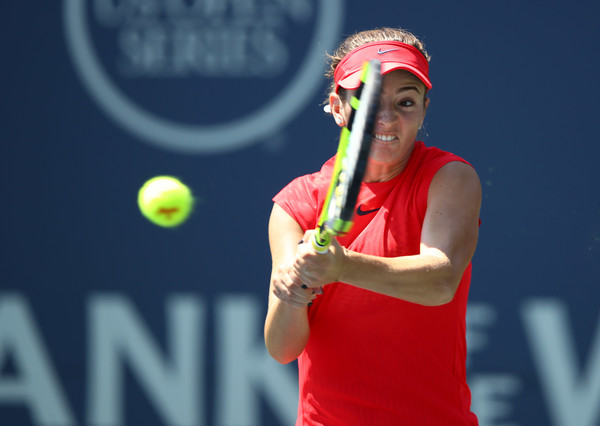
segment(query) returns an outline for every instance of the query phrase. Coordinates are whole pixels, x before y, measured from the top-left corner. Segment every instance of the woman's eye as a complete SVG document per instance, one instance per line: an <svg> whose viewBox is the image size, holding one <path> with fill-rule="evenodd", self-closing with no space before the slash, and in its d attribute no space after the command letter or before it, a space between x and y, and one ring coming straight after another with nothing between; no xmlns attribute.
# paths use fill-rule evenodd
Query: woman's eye
<svg viewBox="0 0 600 426"><path fill-rule="evenodd" d="M416 105L414 104L416 103L411 100L403 100L399 102L398 105L404 107L410 107Z"/></svg>

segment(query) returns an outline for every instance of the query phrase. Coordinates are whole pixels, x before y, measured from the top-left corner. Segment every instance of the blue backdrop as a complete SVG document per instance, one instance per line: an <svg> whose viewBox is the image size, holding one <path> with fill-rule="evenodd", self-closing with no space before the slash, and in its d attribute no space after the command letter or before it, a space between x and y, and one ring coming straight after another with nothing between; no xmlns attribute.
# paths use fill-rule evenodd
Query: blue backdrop
<svg viewBox="0 0 600 426"><path fill-rule="evenodd" d="M600 426L600 217L597 122L600 72L598 6L590 1L430 2L334 0L65 0L61 2L7 2L2 27L2 114L0 164L2 192L0 275L0 423L8 425L293 425L297 395L294 365L282 366L269 359L262 341L270 265L266 228L273 195L293 177L316 170L335 150L339 130L321 108L327 89L323 73L325 56L345 34L378 26L402 26L423 37L432 56L431 75L434 85L423 140L467 158L478 170L484 189L481 230L468 312L469 376L474 408L482 425L507 426L525 425ZM177 175L191 187L198 199L192 218L178 229L163 229L150 224L137 212L136 192L146 179L159 174Z"/></svg>

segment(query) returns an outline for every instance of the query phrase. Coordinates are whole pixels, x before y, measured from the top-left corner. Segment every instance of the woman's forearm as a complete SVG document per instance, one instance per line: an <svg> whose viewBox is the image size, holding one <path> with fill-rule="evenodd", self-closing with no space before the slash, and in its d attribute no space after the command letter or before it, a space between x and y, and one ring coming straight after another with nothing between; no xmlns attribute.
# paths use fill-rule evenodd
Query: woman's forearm
<svg viewBox="0 0 600 426"><path fill-rule="evenodd" d="M304 349L310 333L307 315L307 308L297 308L286 304L277 298L271 295L270 297L268 314L265 323L264 336L267 349L269 353L274 359L283 364L289 363L297 358Z"/></svg>
<svg viewBox="0 0 600 426"><path fill-rule="evenodd" d="M372 291L423 305L432 306L442 305L451 301L465 268L458 270L442 252L392 258L388 258L366 255L346 250L344 263L339 281Z"/></svg>

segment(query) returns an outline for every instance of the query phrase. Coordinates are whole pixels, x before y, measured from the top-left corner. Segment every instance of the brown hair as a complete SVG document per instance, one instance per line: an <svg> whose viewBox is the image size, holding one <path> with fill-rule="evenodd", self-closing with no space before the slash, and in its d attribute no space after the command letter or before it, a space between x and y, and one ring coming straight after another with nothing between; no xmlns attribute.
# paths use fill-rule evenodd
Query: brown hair
<svg viewBox="0 0 600 426"><path fill-rule="evenodd" d="M344 57L351 51L367 43L382 41L398 41L413 46L419 50L429 62L430 56L425 49L425 44L409 31L399 28L394 28L384 27L375 29L358 32L347 37L331 55L328 55L329 59L329 67L325 75L331 80L331 91L335 91L335 86L333 80L334 73L337 66Z"/></svg>

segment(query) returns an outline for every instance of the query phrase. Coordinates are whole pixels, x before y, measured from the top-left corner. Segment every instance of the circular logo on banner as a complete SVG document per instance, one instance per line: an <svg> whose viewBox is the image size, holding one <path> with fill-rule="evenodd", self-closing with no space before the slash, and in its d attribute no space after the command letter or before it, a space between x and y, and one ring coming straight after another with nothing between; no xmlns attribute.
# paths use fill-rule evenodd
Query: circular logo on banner
<svg viewBox="0 0 600 426"><path fill-rule="evenodd" d="M191 153L221 153L241 148L271 136L293 119L312 98L320 87L326 51L333 49L341 31L343 18L343 0L64 0L64 21L67 43L77 71L86 88L104 112L123 127L141 139L168 149Z"/></svg>

